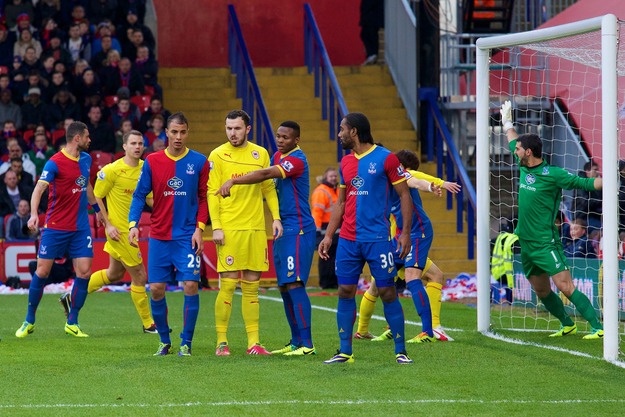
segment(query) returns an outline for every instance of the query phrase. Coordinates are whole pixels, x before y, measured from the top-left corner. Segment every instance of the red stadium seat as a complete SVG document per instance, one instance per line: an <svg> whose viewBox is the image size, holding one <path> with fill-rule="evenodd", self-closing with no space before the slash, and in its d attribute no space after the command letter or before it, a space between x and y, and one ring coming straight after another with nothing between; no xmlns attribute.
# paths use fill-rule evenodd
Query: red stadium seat
<svg viewBox="0 0 625 417"><path fill-rule="evenodd" d="M90 154L92 158L92 163L90 171L90 179L92 184L94 185L97 173L101 168L110 163L113 162L113 154L107 152L97 151L91 151Z"/></svg>
<svg viewBox="0 0 625 417"><path fill-rule="evenodd" d="M0 75L4 74L8 74L10 72L8 67L6 66L0 66Z"/></svg>
<svg viewBox="0 0 625 417"><path fill-rule="evenodd" d="M31 143L34 135L34 130L30 129L25 131L24 132L22 136L22 137L26 143L30 146Z"/></svg>
<svg viewBox="0 0 625 417"><path fill-rule="evenodd" d="M113 159L116 160L123 158L125 155L125 151L120 151L116 153L115 152Z"/></svg>
<svg viewBox="0 0 625 417"><path fill-rule="evenodd" d="M130 101L138 107L141 114L145 113L149 108L150 106L151 96L147 95L142 95L138 96L131 96Z"/></svg>
<svg viewBox="0 0 625 417"><path fill-rule="evenodd" d="M151 86L146 85L144 88L144 91L145 95L152 97L151 96L155 95L155 88Z"/></svg>
<svg viewBox="0 0 625 417"><path fill-rule="evenodd" d="M115 105L119 100L117 96L113 95L109 96L105 96L104 99L105 106L109 108Z"/></svg>
<svg viewBox="0 0 625 417"><path fill-rule="evenodd" d="M52 145L53 147L57 147L58 145L58 143L62 138L64 141L65 137L65 133L66 133L64 129L58 129L60 130L55 130L52 134Z"/></svg>

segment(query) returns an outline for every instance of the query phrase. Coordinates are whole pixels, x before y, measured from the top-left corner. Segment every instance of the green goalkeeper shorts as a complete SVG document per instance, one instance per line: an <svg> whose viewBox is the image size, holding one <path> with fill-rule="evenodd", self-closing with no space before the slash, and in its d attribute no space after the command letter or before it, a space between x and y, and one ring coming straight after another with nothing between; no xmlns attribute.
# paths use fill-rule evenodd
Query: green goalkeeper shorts
<svg viewBox="0 0 625 417"><path fill-rule="evenodd" d="M545 273L551 276L568 269L566 259L561 241L545 242L531 241L519 239L521 250L521 257L523 270L527 278Z"/></svg>

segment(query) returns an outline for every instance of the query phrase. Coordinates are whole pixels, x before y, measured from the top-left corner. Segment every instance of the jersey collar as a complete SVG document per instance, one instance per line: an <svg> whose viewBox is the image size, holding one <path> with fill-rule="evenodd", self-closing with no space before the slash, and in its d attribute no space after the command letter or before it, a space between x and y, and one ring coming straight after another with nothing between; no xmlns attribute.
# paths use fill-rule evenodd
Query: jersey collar
<svg viewBox="0 0 625 417"><path fill-rule="evenodd" d="M366 156L372 152L373 152L373 150L377 148L377 144L376 146L375 144L365 152L361 154L354 154L354 156L358 159L360 159Z"/></svg>
<svg viewBox="0 0 625 417"><path fill-rule="evenodd" d="M185 150L180 156L175 157L170 154L167 150L167 149L164 150L165 154L171 159L175 161L179 160L185 157L189 152L189 148L187 146Z"/></svg>

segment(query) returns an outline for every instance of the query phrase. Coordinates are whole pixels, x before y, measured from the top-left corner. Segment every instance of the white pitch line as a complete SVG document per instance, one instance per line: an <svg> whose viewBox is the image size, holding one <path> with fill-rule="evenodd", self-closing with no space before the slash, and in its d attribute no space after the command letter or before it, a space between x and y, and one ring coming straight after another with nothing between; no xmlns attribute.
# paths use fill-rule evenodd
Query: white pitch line
<svg viewBox="0 0 625 417"><path fill-rule="evenodd" d="M238 407L245 406L249 407L287 405L324 405L351 406L355 405L428 404L468 404L489 405L504 404L537 405L559 404L568 405L591 404L625 404L625 399L591 399L587 400L577 399L540 400L524 399L499 399L491 400L469 399L432 399L384 400L363 399L359 400L278 400L248 401L226 401L204 402L200 401L190 402L160 404L148 403L120 404L116 403L106 404L30 404L0 405L0 409L52 409L101 408L164 408L209 407Z"/></svg>

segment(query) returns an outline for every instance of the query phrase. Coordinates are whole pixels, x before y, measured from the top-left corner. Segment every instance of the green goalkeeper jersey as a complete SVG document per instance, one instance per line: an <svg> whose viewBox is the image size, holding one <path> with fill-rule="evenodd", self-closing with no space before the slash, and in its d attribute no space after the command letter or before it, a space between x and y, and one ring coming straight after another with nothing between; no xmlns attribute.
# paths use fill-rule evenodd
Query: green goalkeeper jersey
<svg viewBox="0 0 625 417"><path fill-rule="evenodd" d="M531 168L520 166L519 178L518 215L518 222L515 233L520 239L534 241L550 242L560 237L555 225L555 219L559 209L562 196L562 189L582 189L588 191L594 190L594 178L583 178L572 174L562 168L549 165L544 161L537 166ZM517 140L512 140L510 144L510 149L518 163L518 159L514 153Z"/></svg>

